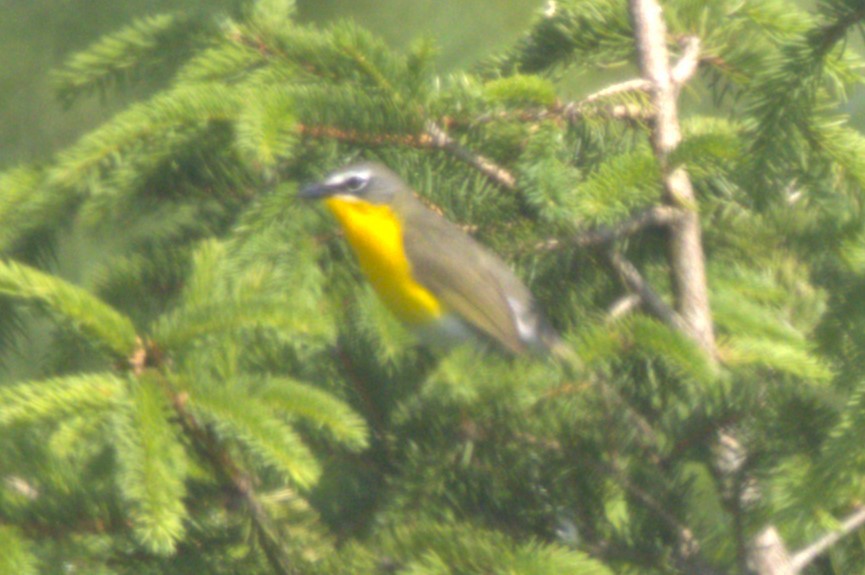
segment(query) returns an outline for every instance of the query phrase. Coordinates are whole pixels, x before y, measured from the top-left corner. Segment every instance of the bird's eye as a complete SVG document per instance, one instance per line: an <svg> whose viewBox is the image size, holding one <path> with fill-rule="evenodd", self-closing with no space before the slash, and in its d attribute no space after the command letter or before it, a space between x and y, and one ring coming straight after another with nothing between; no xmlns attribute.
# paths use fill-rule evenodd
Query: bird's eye
<svg viewBox="0 0 865 575"><path fill-rule="evenodd" d="M363 177L355 175L350 177L345 180L344 185L347 190L351 192L357 192L361 190L365 187L368 182L368 178Z"/></svg>

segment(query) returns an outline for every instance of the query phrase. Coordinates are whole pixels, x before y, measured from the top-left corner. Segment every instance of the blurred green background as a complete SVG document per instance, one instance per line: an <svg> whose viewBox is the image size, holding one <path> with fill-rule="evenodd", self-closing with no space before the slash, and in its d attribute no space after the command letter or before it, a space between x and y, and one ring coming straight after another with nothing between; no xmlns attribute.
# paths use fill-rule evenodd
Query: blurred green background
<svg viewBox="0 0 865 575"><path fill-rule="evenodd" d="M136 18L171 11L197 13L214 21L243 3L237 0L0 0L0 160L0 169L24 162L44 160L129 102L147 93L149 87L138 84L118 97L82 99L71 109L65 110L52 93L49 72L69 55L86 46L103 34L115 30ZM543 9L546 0L298 0L298 14L302 21L321 23L349 17L382 36L397 49L423 37L432 39L439 48L440 71L452 70L471 63L512 43L526 28L535 14ZM851 94L848 110L854 117L854 124L862 128L865 124L865 93ZM862 48L861 39L856 38L857 48ZM790 0L799 4L805 0Z"/></svg>
<svg viewBox="0 0 865 575"><path fill-rule="evenodd" d="M79 102L66 111L52 93L49 72L70 54L88 45L102 34L113 31L138 17L179 10L196 13L215 20L238 5L237 0L0 0L0 148L0 169L23 162L44 160L113 113L126 102L147 92L147 86L137 85L122 96L104 99L97 96ZM352 18L382 36L395 47L405 46L420 37L432 38L440 49L439 63L442 70L453 69L506 46L521 34L536 12L542 8L544 0L309 0L297 2L300 20L321 23L340 18Z"/></svg>

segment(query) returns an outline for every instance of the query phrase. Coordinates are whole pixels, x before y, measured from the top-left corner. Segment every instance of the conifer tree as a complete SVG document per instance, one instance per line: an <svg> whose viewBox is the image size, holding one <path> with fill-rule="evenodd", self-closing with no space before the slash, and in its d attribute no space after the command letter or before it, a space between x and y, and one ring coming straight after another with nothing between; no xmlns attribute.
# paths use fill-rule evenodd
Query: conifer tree
<svg viewBox="0 0 865 575"><path fill-rule="evenodd" d="M809 11L788 0L664 1L570 0L551 2L512 49L455 74L439 74L429 42L400 53L350 22L321 28L297 23L289 0L257 0L215 25L170 13L139 20L75 55L55 75L58 95L67 103L159 68L167 87L127 108L42 166L19 166L0 174L0 342L7 362L16 352L29 360L27 376L0 380L0 573L406 573L674 573L845 574L865 571L863 539L849 536L865 525L865 383L860 372L865 358L865 201L865 140L843 114L847 96L863 84L863 60L848 40L865 20L860 0L819 0ZM513 358L467 346L442 354L423 349L378 303L329 218L293 197L297 185L358 157L380 160L402 175L422 197L506 259L528 284L579 360L579 366L529 356ZM71 278L57 272L65 243L74 240L102 246L97 259ZM566 100L558 80L588 79L614 66L632 77ZM26 352L38 335L51 338L48 354Z"/></svg>

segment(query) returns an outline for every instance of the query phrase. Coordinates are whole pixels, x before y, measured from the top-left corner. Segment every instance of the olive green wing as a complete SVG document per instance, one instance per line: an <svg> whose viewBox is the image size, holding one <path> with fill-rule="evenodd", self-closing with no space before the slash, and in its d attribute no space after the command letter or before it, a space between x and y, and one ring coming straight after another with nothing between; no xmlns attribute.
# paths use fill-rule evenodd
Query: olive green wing
<svg viewBox="0 0 865 575"><path fill-rule="evenodd" d="M437 297L447 310L454 312L477 330L495 340L513 353L521 353L535 336L537 318L533 319L533 304L530 292L500 258L480 245L458 227L429 210L423 217L423 223L422 230L408 228L403 231L406 253L411 265L414 278Z"/></svg>

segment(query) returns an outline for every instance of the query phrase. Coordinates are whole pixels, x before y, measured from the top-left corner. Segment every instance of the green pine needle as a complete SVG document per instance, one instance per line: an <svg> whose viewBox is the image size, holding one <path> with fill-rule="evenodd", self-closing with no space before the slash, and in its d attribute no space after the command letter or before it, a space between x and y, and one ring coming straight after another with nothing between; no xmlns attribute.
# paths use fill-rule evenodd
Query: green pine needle
<svg viewBox="0 0 865 575"><path fill-rule="evenodd" d="M184 505L187 458L163 390L159 388L154 378L145 377L133 384L127 401L115 414L113 427L118 468L116 479L118 486L129 506L129 515L136 538L151 552L166 555L174 553L178 541L184 534L184 523L187 513Z"/></svg>
<svg viewBox="0 0 865 575"><path fill-rule="evenodd" d="M129 80L135 75L143 75L148 67L152 69L155 62L162 58L167 58L167 48L172 47L176 50L185 38L189 38L193 22L177 14L161 14L140 19L114 33L102 37L85 50L76 53L59 69L54 72L53 77L56 93L66 104L70 104L80 97L98 90L104 90L112 84L124 80Z"/></svg>
<svg viewBox="0 0 865 575"><path fill-rule="evenodd" d="M274 413L271 405L262 398L253 398L231 382L219 385L215 383L207 388L196 389L190 397L190 407L205 420L213 424L223 440L239 442L261 464L276 470L287 480L302 488L307 488L313 485L321 474L321 469L312 453L299 436L285 421Z"/></svg>
<svg viewBox="0 0 865 575"><path fill-rule="evenodd" d="M94 373L18 383L0 387L0 426L52 423L72 415L87 413L92 417L99 417L123 399L123 381L111 373Z"/></svg>
<svg viewBox="0 0 865 575"><path fill-rule="evenodd" d="M272 377L267 379L263 388L256 392L256 396L265 402L276 412L291 418L300 418L313 425L327 430L335 439L351 449L360 450L368 446L369 437L366 422L347 405L329 393L284 377Z"/></svg>
<svg viewBox="0 0 865 575"><path fill-rule="evenodd" d="M101 347L114 356L124 358L130 355L136 344L137 338L136 331L130 320L88 292L55 276L40 271L34 268L10 261L0 262L0 295L37 304L62 322L70 324L81 332L95 344Z"/></svg>

